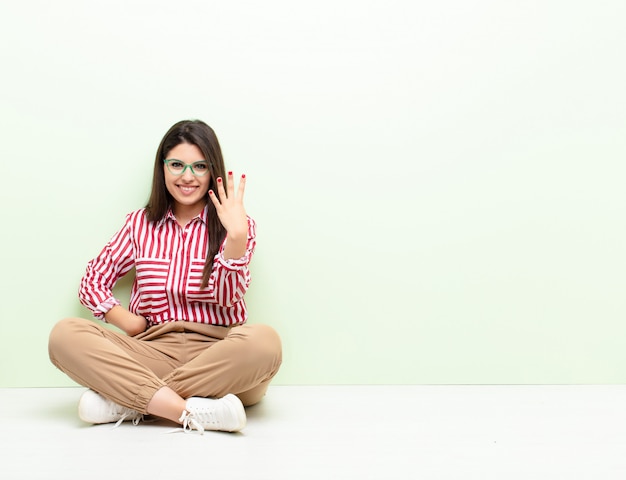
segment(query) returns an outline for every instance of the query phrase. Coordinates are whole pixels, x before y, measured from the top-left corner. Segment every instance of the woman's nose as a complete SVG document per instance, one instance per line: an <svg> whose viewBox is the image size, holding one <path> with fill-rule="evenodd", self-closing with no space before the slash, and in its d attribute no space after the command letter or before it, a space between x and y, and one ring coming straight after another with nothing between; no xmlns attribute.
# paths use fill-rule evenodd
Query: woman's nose
<svg viewBox="0 0 626 480"><path fill-rule="evenodd" d="M192 181L194 177L194 176L190 167L189 168L185 168L185 169L181 176L186 181Z"/></svg>

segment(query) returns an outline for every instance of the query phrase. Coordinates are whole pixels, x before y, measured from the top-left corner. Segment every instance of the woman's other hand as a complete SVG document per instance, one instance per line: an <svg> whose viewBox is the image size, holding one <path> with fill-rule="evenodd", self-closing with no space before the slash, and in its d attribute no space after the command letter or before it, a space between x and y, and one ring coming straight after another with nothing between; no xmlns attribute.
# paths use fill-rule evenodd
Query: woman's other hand
<svg viewBox="0 0 626 480"><path fill-rule="evenodd" d="M129 336L134 336L145 331L147 327L147 320L143 317L132 313L124 307L116 305L105 314L105 318L107 322L121 329Z"/></svg>

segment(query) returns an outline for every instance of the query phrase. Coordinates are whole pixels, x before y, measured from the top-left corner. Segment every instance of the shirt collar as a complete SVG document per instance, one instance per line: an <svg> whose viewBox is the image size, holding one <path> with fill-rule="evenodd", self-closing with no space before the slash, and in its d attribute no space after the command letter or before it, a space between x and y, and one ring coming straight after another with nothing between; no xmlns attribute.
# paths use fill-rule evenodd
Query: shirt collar
<svg viewBox="0 0 626 480"><path fill-rule="evenodd" d="M173 211L170 206L167 211L163 218L158 222L158 226L163 226L166 222L171 221L176 222L176 218L173 213ZM199 221L206 224L206 220L208 211L208 203L199 214L190 221Z"/></svg>

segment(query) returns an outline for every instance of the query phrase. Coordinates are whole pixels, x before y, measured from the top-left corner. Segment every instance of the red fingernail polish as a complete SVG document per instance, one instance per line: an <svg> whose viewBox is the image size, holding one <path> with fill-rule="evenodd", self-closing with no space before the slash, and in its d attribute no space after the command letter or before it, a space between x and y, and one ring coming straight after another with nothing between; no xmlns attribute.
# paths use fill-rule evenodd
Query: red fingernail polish
<svg viewBox="0 0 626 480"><path fill-rule="evenodd" d="M208 191L209 195L213 195L213 191L211 190Z"/></svg>
<svg viewBox="0 0 626 480"><path fill-rule="evenodd" d="M244 174L242 174L242 178L246 178L246 175Z"/></svg>
<svg viewBox="0 0 626 480"><path fill-rule="evenodd" d="M221 180L223 179L219 178L217 179L218 183L221 183L223 181Z"/></svg>
<svg viewBox="0 0 626 480"><path fill-rule="evenodd" d="M231 170L230 172L229 170L228 175L232 176L233 172Z"/></svg>

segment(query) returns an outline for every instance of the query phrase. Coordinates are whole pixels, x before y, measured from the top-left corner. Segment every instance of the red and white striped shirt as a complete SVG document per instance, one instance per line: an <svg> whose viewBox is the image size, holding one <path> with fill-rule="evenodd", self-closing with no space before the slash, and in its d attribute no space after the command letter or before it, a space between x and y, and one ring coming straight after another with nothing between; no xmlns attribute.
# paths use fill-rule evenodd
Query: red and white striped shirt
<svg viewBox="0 0 626 480"><path fill-rule="evenodd" d="M226 326L246 323L247 311L243 297L250 283L250 273L248 267L256 244L255 222L248 216L248 236L246 253L241 259L225 260L223 254L226 239L215 257L208 285L205 289L200 288L208 245L208 233L205 222L207 207L203 213L193 219L183 228L179 225L171 211L159 222L148 222L144 208L128 214L123 228L117 232L97 257L90 261L80 284L79 297L81 303L91 310L96 318L104 319L104 313L120 303L113 295L112 290L117 280L135 268L135 278L131 292L129 311L147 318L149 326L174 321L186 321Z"/></svg>

